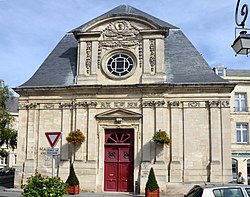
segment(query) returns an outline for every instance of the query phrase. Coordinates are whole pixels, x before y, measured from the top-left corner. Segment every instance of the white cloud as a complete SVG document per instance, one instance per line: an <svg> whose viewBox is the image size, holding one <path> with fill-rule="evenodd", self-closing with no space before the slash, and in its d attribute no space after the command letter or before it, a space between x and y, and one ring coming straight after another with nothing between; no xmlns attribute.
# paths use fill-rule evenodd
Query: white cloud
<svg viewBox="0 0 250 197"><path fill-rule="evenodd" d="M14 87L24 83L34 73L67 31L71 30L108 11L121 4L125 3L181 28L181 29L212 67L220 63L224 64L230 68L241 68L250 69L250 59L241 56L235 57L233 51L230 46L234 39L234 20L235 2L226 0L219 1L215 0L204 1L198 0L186 1L188 0L156 0L115 0L59 0L0 0L0 25L1 29L0 34L0 78L4 79L9 86Z"/></svg>

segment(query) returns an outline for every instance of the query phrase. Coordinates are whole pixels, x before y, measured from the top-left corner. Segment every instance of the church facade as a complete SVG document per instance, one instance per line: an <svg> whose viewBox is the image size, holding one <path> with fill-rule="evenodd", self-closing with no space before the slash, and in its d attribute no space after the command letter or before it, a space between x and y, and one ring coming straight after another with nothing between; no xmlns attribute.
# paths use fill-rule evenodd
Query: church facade
<svg viewBox="0 0 250 197"><path fill-rule="evenodd" d="M234 85L216 75L203 58L179 28L128 5L121 5L67 33L31 78L27 82L14 89L20 95L19 102L19 122L17 168L15 178L15 186L19 187L30 176L36 171L51 176L51 156L46 154L46 148L50 146L45 136L45 132L61 132L61 137L55 148L60 148L60 154L56 158L56 174L65 181L69 173L69 164L72 159L71 148L66 141L66 137L70 131L80 129L86 137L85 142L76 148L74 156L74 167L82 190L86 191L109 192L132 192L139 188L143 193L150 168L154 169L158 183L162 192L168 193L178 191L193 183L212 182L229 182L232 176L231 166L230 112L229 105L230 93L233 89ZM155 143L152 139L154 133L160 130L166 131L172 142L164 145Z"/></svg>

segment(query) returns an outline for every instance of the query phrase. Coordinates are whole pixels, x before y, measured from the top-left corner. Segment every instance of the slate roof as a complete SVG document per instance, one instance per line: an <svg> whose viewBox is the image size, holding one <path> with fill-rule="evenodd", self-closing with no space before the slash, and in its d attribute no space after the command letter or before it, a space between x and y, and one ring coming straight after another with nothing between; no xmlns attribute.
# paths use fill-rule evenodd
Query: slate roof
<svg viewBox="0 0 250 197"><path fill-rule="evenodd" d="M160 28L169 29L176 29L179 27L175 27L175 26L153 16L146 13L131 6L125 4L121 4L123 5L118 6L111 10L105 13L78 27L72 30L71 32L75 32L79 31L83 28L102 19L117 16L134 16L139 18L143 18L143 19L148 21L154 24Z"/></svg>
<svg viewBox="0 0 250 197"><path fill-rule="evenodd" d="M165 82L172 83L216 83L227 82L214 73L214 72L201 55L192 44L186 37L181 30L170 30L169 36L165 40L165 59L166 59L165 63L167 66L167 81Z"/></svg>
<svg viewBox="0 0 250 197"><path fill-rule="evenodd" d="M12 97L8 99L7 102L7 108L10 113L18 113L18 109L19 103L18 102L19 98L17 97Z"/></svg>
<svg viewBox="0 0 250 197"><path fill-rule="evenodd" d="M26 82L19 87L33 86L42 87L48 87L65 86L74 85L74 79L76 75L77 52L77 41L72 33L67 33L63 38L53 50L47 58L42 64L32 77Z"/></svg>
<svg viewBox="0 0 250 197"><path fill-rule="evenodd" d="M126 14L126 15L130 14L146 18L149 20L153 21L162 27L169 28L169 34L165 40L165 58L167 81L164 83L177 84L191 84L218 83L225 83L229 82L216 75L206 62L202 56L185 36L181 30L172 25L145 13L130 6L125 5L121 5L83 25L66 34L62 40L58 44L36 72L30 79L18 88L31 87L62 87L74 85L74 80L76 76L77 56L77 41L72 32L80 30L82 27L102 18L118 14L122 15Z"/></svg>

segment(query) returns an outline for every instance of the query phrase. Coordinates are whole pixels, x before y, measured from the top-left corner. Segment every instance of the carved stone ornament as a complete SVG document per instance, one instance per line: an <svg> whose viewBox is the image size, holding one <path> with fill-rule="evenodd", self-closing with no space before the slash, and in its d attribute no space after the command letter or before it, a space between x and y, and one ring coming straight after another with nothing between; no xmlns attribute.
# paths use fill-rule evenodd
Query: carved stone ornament
<svg viewBox="0 0 250 197"><path fill-rule="evenodd" d="M200 107L200 103L201 102L193 101L188 103L188 107L193 107L191 108Z"/></svg>
<svg viewBox="0 0 250 197"><path fill-rule="evenodd" d="M213 107L223 107L221 108L227 107L225 108L230 107L230 105L229 101L224 101L226 100L222 101L218 101L220 100L216 101L208 101L207 104L208 106Z"/></svg>
<svg viewBox="0 0 250 197"><path fill-rule="evenodd" d="M36 108L38 104L36 103L27 103L29 102L25 103L20 105L20 109L35 109Z"/></svg>
<svg viewBox="0 0 250 197"><path fill-rule="evenodd" d="M165 105L165 101L163 100L161 101L144 101L142 102L142 106L147 107L163 107Z"/></svg>
<svg viewBox="0 0 250 197"><path fill-rule="evenodd" d="M230 107L230 105L229 101L221 101L221 106L224 107Z"/></svg>
<svg viewBox="0 0 250 197"><path fill-rule="evenodd" d="M115 120L115 124L121 124L122 122L122 118L116 118Z"/></svg>
<svg viewBox="0 0 250 197"><path fill-rule="evenodd" d="M125 47L130 47L135 45L138 44L138 40L137 37L140 31L127 21L123 20L120 20L113 23L110 23L104 31L102 32L103 40L110 41L115 41L109 43L114 43L106 47L114 47L114 44L118 42L116 41L121 41L120 44Z"/></svg>
<svg viewBox="0 0 250 197"><path fill-rule="evenodd" d="M171 106L174 107L179 107L180 103L179 101L169 101L167 102L169 107Z"/></svg>
<svg viewBox="0 0 250 197"><path fill-rule="evenodd" d="M86 73L89 74L91 73L91 63L92 49L92 43L90 42L86 42Z"/></svg>
<svg viewBox="0 0 250 197"><path fill-rule="evenodd" d="M208 101L208 105L211 107L219 107L220 105L220 101Z"/></svg>
<svg viewBox="0 0 250 197"><path fill-rule="evenodd" d="M124 49L128 49L133 48L134 50L137 46L139 51L140 64L141 66L142 60L142 48L141 41L139 38L139 30L130 23L127 21L123 20L119 20L119 21L112 22L102 31L98 46L98 67L100 67L102 51L104 49L106 50L123 48Z"/></svg>
<svg viewBox="0 0 250 197"><path fill-rule="evenodd" d="M98 103L98 107L103 108L138 108L140 106L139 103L140 102L126 102L120 101L112 102L102 101Z"/></svg>
<svg viewBox="0 0 250 197"><path fill-rule="evenodd" d="M54 109L54 104L44 104L44 109Z"/></svg>
<svg viewBox="0 0 250 197"><path fill-rule="evenodd" d="M82 108L80 107L87 108L95 108L97 106L97 102L91 101L89 102L77 102L61 103L59 104L59 108L70 108L68 109L77 108Z"/></svg>
<svg viewBox="0 0 250 197"><path fill-rule="evenodd" d="M155 40L150 40L150 45L149 47L150 51L150 55L149 62L150 60L151 73L155 73L156 63L156 57L155 44L156 46Z"/></svg>

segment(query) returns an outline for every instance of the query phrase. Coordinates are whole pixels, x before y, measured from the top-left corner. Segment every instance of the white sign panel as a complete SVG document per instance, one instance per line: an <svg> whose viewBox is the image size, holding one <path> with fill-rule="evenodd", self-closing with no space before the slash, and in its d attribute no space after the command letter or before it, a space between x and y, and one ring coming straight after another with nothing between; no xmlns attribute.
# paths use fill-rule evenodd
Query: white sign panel
<svg viewBox="0 0 250 197"><path fill-rule="evenodd" d="M60 152L59 148L47 148L46 151L47 155L59 155L60 153Z"/></svg>

